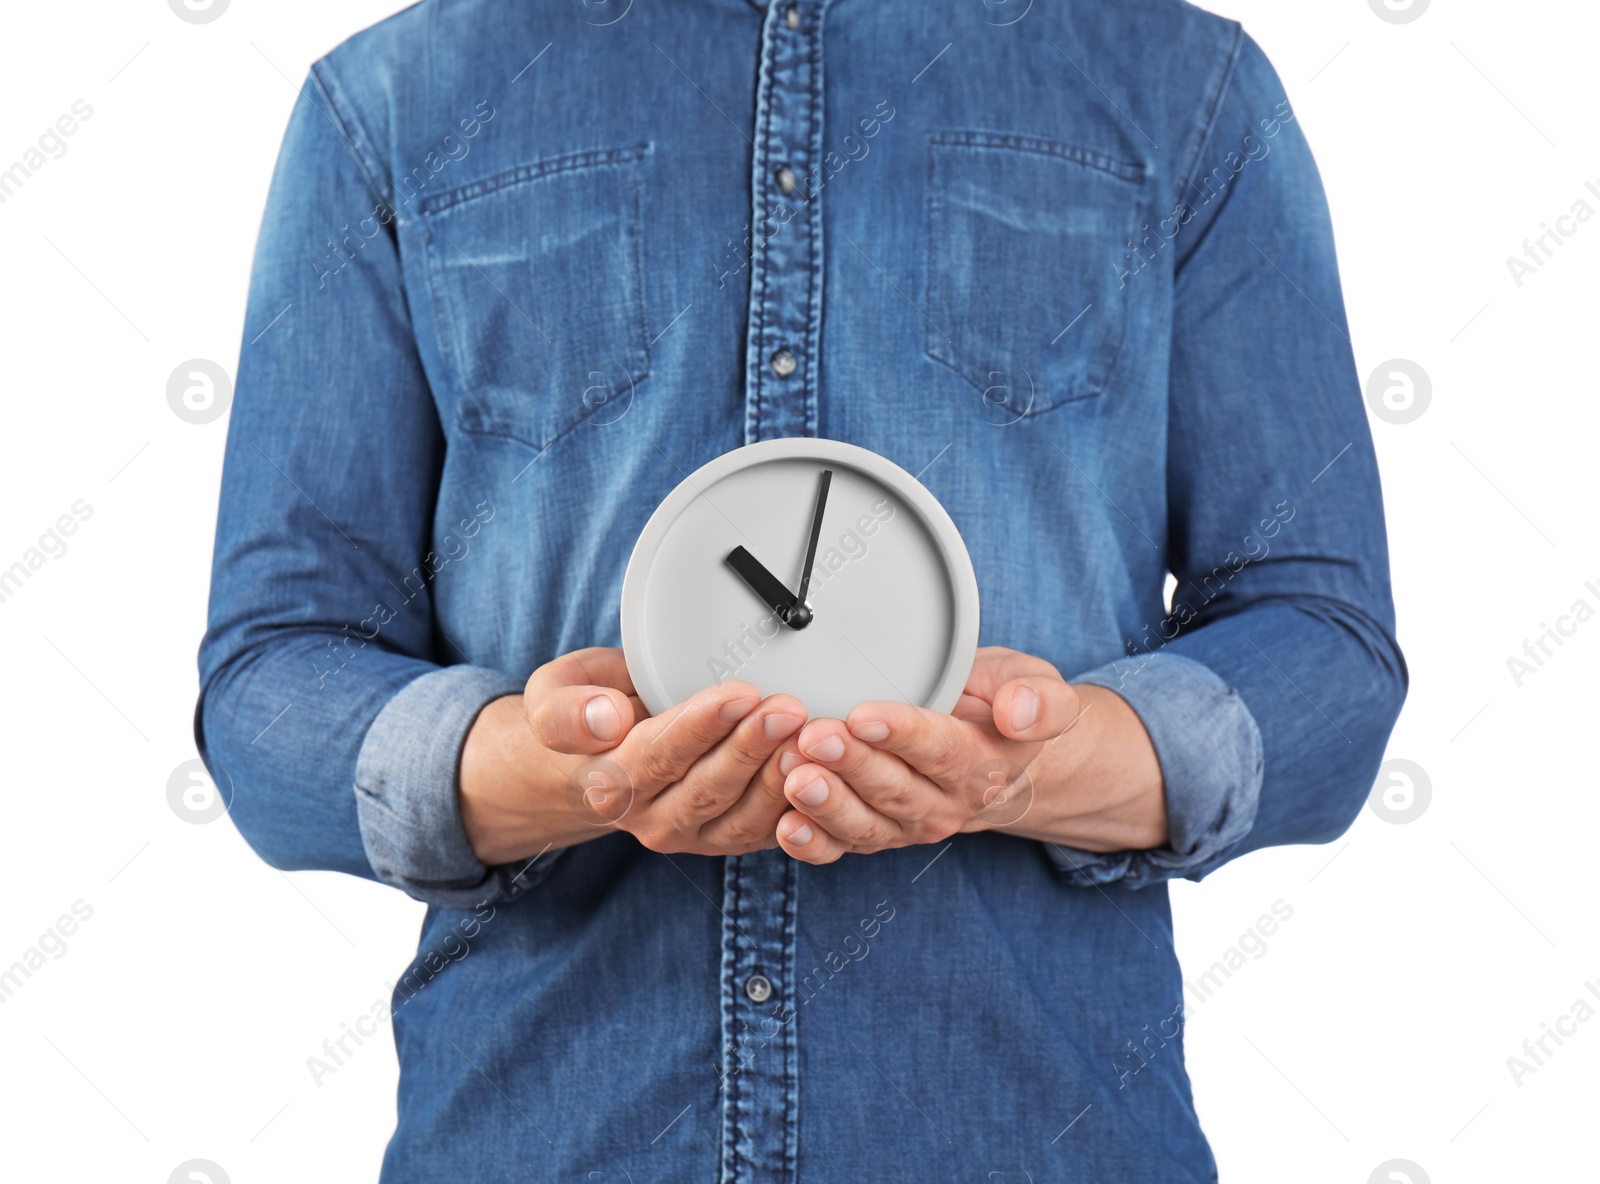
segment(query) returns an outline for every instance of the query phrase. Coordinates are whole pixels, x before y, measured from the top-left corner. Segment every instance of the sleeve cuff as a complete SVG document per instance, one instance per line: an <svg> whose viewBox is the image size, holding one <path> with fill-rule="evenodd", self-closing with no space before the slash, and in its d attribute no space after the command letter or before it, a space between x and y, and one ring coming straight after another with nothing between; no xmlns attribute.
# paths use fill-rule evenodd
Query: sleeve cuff
<svg viewBox="0 0 1600 1184"><path fill-rule="evenodd" d="M1179 655L1158 653L1118 660L1071 680L1110 689L1130 704L1150 735L1164 776L1169 838L1163 848L1100 854L1047 843L1048 858L1075 883L1087 887L1122 880L1134 887L1178 877L1197 879L1227 860L1229 851L1248 834L1255 820L1263 775L1263 747L1258 725L1242 698L1205 665Z"/></svg>
<svg viewBox="0 0 1600 1184"><path fill-rule="evenodd" d="M555 856L539 861L539 868L487 867L475 857L465 834L459 807L459 761L467 734L483 709L493 700L521 692L524 680L465 664L432 671L411 682L387 703L368 730L359 753L355 786L359 824L366 855L378 879L430 905L470 909L488 900L509 897L542 878Z"/></svg>

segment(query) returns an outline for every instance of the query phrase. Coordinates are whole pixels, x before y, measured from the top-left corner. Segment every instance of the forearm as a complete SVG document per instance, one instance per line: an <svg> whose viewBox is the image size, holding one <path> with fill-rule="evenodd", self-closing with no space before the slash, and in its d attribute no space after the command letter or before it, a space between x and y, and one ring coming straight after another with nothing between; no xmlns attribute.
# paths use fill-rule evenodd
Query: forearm
<svg viewBox="0 0 1600 1184"><path fill-rule="evenodd" d="M460 774L460 812L466 835L477 858L487 865L519 863L611 832L609 828L584 823L572 797L581 791L572 775L585 758L552 753L536 742L521 694L496 699L481 711L463 746Z"/></svg>

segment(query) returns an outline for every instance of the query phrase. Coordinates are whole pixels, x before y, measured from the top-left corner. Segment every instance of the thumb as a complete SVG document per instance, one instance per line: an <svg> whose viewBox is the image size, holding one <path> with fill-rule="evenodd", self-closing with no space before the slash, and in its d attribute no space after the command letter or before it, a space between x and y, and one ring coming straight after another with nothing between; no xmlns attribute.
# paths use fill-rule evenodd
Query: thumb
<svg viewBox="0 0 1600 1184"><path fill-rule="evenodd" d="M1047 741L1063 733L1081 712L1079 698L1073 687L1058 677L1042 675L1019 678L1005 683L996 692L993 702L993 717L995 725L1002 735L1018 741Z"/></svg>
<svg viewBox="0 0 1600 1184"><path fill-rule="evenodd" d="M559 688L527 702L529 723L537 740L551 751L574 755L590 755L613 749L632 727L637 717L633 700L616 689L592 685Z"/></svg>
<svg viewBox="0 0 1600 1184"><path fill-rule="evenodd" d="M631 693L634 689L619 651L597 648L569 653L536 670L529 680L524 695L530 726L537 740L549 750L574 755L590 755L614 748L638 720L647 714Z"/></svg>

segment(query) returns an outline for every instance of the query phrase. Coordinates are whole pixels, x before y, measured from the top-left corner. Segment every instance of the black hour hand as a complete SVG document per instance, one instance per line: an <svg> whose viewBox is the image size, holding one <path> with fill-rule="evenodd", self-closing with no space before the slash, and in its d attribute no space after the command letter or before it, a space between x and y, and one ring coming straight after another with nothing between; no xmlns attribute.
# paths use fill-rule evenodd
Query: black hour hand
<svg viewBox="0 0 1600 1184"><path fill-rule="evenodd" d="M797 600L779 580L774 576L744 546L738 546L727 555L726 560L729 565L764 602L778 615L779 620L786 624L797 605Z"/></svg>

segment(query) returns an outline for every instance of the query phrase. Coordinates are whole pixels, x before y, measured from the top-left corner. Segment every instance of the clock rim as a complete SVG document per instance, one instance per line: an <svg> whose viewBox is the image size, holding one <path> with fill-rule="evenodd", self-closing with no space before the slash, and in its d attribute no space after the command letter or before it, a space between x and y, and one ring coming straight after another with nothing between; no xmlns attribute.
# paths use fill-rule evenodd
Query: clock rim
<svg viewBox="0 0 1600 1184"><path fill-rule="evenodd" d="M854 468L877 480L916 512L935 542L949 575L953 600L949 650L943 673L922 707L948 714L958 703L975 662L980 625L978 585L968 549L952 518L937 497L912 474L886 457L862 446L820 437L788 437L747 444L716 456L682 479L654 510L637 537L625 572L620 601L620 619L624 658L641 701L655 715L675 705L665 687L655 678L642 641L642 590L647 565L659 549L668 525L708 486L756 464L796 459L835 463Z"/></svg>

